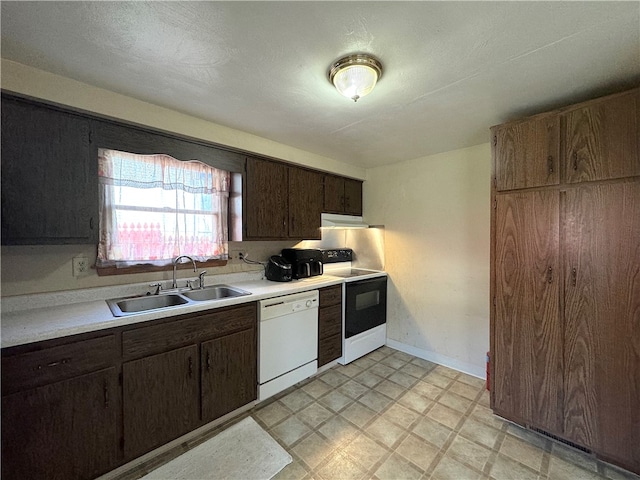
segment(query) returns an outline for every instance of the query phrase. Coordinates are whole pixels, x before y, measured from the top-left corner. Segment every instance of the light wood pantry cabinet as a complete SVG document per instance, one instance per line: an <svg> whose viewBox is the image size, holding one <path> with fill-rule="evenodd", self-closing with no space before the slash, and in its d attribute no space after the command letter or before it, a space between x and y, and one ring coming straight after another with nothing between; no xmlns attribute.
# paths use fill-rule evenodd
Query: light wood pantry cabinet
<svg viewBox="0 0 640 480"><path fill-rule="evenodd" d="M495 413L527 427L546 432L585 449L604 459L640 474L640 246L640 159L638 155L640 112L638 108L639 89L546 113L526 120L494 127L493 162L491 272L491 405ZM540 182L541 176L508 172L540 172L549 167L549 155L504 155L505 138L511 138L510 152L526 151L538 124L551 118L558 119L560 141L557 180Z"/></svg>

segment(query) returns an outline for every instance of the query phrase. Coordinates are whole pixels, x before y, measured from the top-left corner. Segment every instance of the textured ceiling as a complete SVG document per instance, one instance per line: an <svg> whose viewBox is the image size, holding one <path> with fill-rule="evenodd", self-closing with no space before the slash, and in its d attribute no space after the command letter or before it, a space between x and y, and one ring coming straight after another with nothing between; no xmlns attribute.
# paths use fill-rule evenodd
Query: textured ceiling
<svg viewBox="0 0 640 480"><path fill-rule="evenodd" d="M358 166L372 167L487 142L490 125L640 84L640 2L109 2L1 2L2 57ZM356 104L338 94L326 78L329 64L342 56L357 52L372 53L382 61L385 71L375 90Z"/></svg>

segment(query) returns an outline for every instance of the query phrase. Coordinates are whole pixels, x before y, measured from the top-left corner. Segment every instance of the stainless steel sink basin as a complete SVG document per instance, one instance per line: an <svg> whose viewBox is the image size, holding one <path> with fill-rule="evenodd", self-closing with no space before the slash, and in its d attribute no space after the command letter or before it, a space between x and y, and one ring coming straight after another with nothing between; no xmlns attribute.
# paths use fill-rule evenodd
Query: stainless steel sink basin
<svg viewBox="0 0 640 480"><path fill-rule="evenodd" d="M246 295L250 295L252 293L227 285L219 284L200 289L183 291L179 293L162 293L158 295L149 295L136 297L112 299L106 301L114 316L119 317L161 309L181 306L198 302L221 300Z"/></svg>
<svg viewBox="0 0 640 480"><path fill-rule="evenodd" d="M169 294L165 295L155 295L123 299L107 300L107 303L115 316L122 316L128 314L136 313L187 304L188 300L177 294Z"/></svg>
<svg viewBox="0 0 640 480"><path fill-rule="evenodd" d="M214 285L206 288L183 292L182 295L194 301L205 301L222 299L248 295L251 293L246 291L226 285Z"/></svg>

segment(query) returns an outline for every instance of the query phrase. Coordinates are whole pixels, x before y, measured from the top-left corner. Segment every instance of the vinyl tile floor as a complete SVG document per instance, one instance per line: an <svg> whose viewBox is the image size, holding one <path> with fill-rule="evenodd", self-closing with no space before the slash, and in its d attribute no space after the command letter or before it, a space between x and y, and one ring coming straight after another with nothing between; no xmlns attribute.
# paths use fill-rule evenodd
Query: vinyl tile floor
<svg viewBox="0 0 640 480"><path fill-rule="evenodd" d="M485 381L384 346L346 366L338 365L281 393L229 422L182 446L180 451L172 451L121 476L120 480L137 478L248 415L252 417L292 455L294 461L275 476L276 480L406 479L463 480L481 479L510 480L581 480L604 479L640 480L639 476L597 460L592 456L502 420L491 413Z"/></svg>

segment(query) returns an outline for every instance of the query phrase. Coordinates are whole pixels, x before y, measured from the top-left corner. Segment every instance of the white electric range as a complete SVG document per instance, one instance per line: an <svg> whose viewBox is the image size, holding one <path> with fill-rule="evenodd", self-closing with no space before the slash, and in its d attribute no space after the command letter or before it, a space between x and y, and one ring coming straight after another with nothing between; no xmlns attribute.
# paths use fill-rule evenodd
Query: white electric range
<svg viewBox="0 0 640 480"><path fill-rule="evenodd" d="M344 278L342 301L343 315L343 356L337 361L343 365L349 363L384 345L386 341L387 293L387 272L377 270L357 268L352 268L353 253L351 249L344 248L340 249L323 249L323 265L325 274Z"/></svg>

